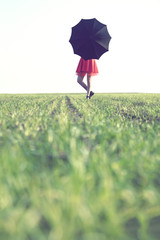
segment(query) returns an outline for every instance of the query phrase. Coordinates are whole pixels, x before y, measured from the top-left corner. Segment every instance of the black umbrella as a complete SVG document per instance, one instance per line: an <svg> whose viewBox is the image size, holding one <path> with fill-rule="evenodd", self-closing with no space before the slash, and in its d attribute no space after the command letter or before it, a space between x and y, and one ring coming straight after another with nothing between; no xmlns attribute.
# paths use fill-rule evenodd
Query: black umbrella
<svg viewBox="0 0 160 240"><path fill-rule="evenodd" d="M111 37L108 32L107 27L106 25L100 22L95 18L91 19L82 19L76 26L72 27L72 31L71 36L69 41L73 47L74 53L80 56L85 60L90 59L99 59L102 55L103 54L109 50L109 43L111 39Z"/></svg>

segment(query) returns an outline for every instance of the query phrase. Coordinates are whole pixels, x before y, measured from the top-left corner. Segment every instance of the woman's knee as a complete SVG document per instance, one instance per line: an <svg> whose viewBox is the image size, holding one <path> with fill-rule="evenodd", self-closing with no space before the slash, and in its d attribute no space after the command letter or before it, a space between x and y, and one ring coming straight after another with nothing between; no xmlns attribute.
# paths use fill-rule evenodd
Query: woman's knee
<svg viewBox="0 0 160 240"><path fill-rule="evenodd" d="M88 84L91 84L91 75L90 77L88 74L87 79Z"/></svg>
<svg viewBox="0 0 160 240"><path fill-rule="evenodd" d="M77 81L78 83L82 83L83 81L83 77L82 76L78 76Z"/></svg>

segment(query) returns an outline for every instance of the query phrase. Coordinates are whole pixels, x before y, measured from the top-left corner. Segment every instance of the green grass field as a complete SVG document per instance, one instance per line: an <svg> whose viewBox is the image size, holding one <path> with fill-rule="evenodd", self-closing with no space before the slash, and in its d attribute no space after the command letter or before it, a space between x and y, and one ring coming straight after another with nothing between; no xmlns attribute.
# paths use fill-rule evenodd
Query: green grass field
<svg viewBox="0 0 160 240"><path fill-rule="evenodd" d="M84 94L39 94L35 95L0 95L0 240L151 240L160 239L160 94L97 94L90 100L86 100Z"/></svg>

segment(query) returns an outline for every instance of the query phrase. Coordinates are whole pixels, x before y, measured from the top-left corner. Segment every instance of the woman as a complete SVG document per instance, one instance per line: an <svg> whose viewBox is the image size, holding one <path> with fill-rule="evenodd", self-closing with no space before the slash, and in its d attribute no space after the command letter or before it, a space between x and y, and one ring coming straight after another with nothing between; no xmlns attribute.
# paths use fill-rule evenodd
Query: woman
<svg viewBox="0 0 160 240"><path fill-rule="evenodd" d="M86 98L89 99L94 95L94 92L91 91L91 80L92 76L96 75L97 73L98 75L98 69L95 59L83 60L85 59L81 58L77 67L77 68L76 72L78 76L77 81L87 92L87 94ZM83 82L84 78L84 77L87 73L87 85Z"/></svg>

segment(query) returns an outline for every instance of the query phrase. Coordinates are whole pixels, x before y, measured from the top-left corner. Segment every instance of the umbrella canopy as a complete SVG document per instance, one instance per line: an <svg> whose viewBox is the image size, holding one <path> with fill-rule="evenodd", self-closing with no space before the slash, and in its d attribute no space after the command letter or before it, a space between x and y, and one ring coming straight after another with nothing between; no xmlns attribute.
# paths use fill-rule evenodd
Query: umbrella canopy
<svg viewBox="0 0 160 240"><path fill-rule="evenodd" d="M99 59L102 55L103 54L109 50L109 43L111 39L111 37L108 32L107 27L106 25L100 22L95 18L91 19L82 19L76 26L72 27L72 31L71 36L69 41L71 44L73 48L74 53L80 56L85 60L90 59Z"/></svg>

